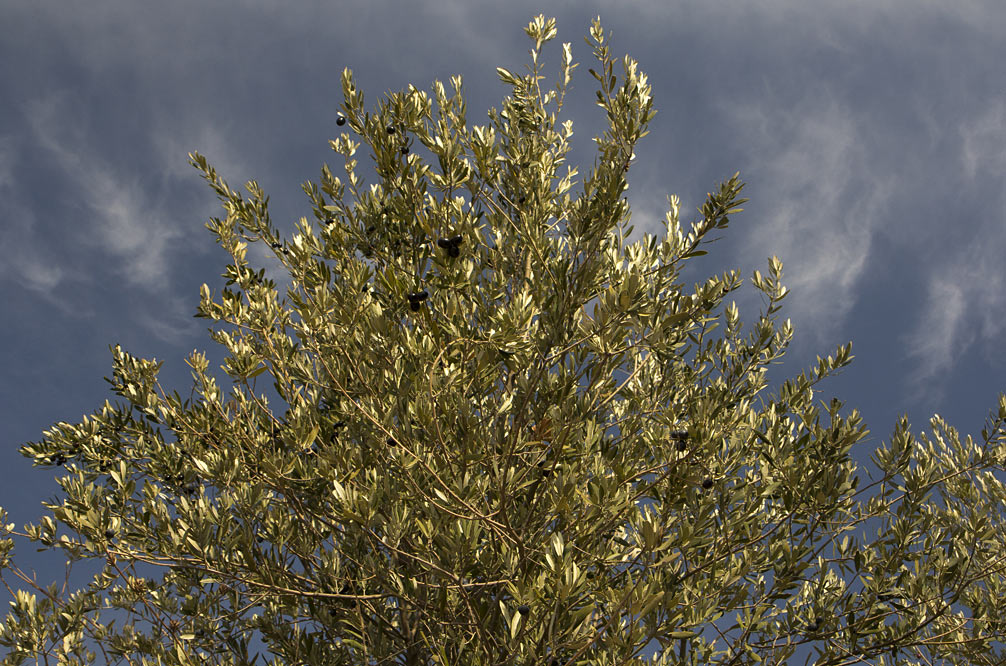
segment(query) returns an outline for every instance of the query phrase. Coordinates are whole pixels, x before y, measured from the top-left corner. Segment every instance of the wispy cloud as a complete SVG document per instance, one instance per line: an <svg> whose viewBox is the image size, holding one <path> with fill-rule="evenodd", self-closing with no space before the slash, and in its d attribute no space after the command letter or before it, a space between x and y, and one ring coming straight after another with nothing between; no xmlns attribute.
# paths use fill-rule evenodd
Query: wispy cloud
<svg viewBox="0 0 1006 666"><path fill-rule="evenodd" d="M1000 96L993 104L980 113L972 120L962 123L960 128L961 142L961 160L968 178L974 180L980 172L990 174L1002 174L1006 165L1006 98Z"/></svg>
<svg viewBox="0 0 1006 666"><path fill-rule="evenodd" d="M177 258L183 232L166 211L158 207L138 177L108 163L75 122L69 98L66 94L58 93L26 103L24 113L36 144L44 148L63 176L60 185L67 197L79 200L87 212L73 228L63 228L65 235L57 239L29 232L34 220L31 216L21 218L22 231L16 269L23 285L43 294L50 300L61 301L56 289L65 280L93 282L92 265L60 260L70 249L61 243L78 243L86 247L90 256L103 257L103 269L111 270L118 280L117 289L136 289L158 295L158 315L134 313L140 323L147 319L147 328L157 337L170 342L185 338L185 332L164 326L164 319L185 320L191 315L191 295L174 295L170 292L173 260ZM75 303L75 314L87 316L94 309L86 303ZM188 335L195 329L190 323Z"/></svg>
<svg viewBox="0 0 1006 666"><path fill-rule="evenodd" d="M919 364L910 382L918 396L941 396L943 383L930 380L949 371L956 362L975 345L983 345L981 352L987 355L997 353L1006 329L1006 279L1002 259L1005 250L1002 231L1006 218L1006 179L1003 175L1006 164L1006 98L1000 96L992 104L960 124L960 161L964 175L962 187L990 198L984 207L990 214L983 220L968 219L954 222L968 232L967 242L959 246L945 248L933 255L933 262L927 274L927 299L911 333L906 336L907 351Z"/></svg>
<svg viewBox="0 0 1006 666"><path fill-rule="evenodd" d="M0 250L3 254L0 263L0 278L10 281L52 302L60 303L60 299L54 297L52 292L62 279L64 272L52 258L51 253L39 244L36 218L31 209L22 202L15 173L18 158L14 139L9 136L0 137L0 191L3 195L0 201ZM62 307L66 312L68 305L62 302Z"/></svg>
<svg viewBox="0 0 1006 666"><path fill-rule="evenodd" d="M747 150L747 163L741 171L758 178L762 195L769 198L767 203L758 203L762 218L745 227L745 251L756 257L778 256L786 265L784 283L792 290L787 299L787 308L801 332L807 331L815 345L822 342L829 331L844 320L856 302L856 285L864 271L871 247L874 228L883 221L879 213L887 204L892 185L887 178L869 172L869 153L864 147L867 142L854 111L825 86L818 85L783 109L770 90L760 99L749 99L723 108Z"/></svg>
<svg viewBox="0 0 1006 666"><path fill-rule="evenodd" d="M147 195L139 182L133 177L119 172L102 159L99 151L93 150L80 135L67 129L74 126L68 101L65 95L53 95L47 99L30 102L27 115L36 140L50 152L80 196L93 213L90 227L82 235L82 240L107 253L120 276L127 283L147 289L163 288L172 243L180 237L181 232L170 225L161 212L149 204Z"/></svg>

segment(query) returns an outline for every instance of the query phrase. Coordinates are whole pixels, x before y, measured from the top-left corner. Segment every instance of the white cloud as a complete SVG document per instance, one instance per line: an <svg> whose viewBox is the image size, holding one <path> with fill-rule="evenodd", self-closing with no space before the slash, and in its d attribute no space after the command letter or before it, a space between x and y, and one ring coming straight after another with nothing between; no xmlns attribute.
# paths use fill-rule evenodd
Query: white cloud
<svg viewBox="0 0 1006 666"><path fill-rule="evenodd" d="M126 282L150 290L163 289L172 243L181 236L181 231L173 226L150 203L140 184L133 178L120 173L101 159L100 152L91 148L72 120L72 110L66 95L57 94L43 100L35 100L27 105L26 113L37 142L48 149L75 188L76 192L93 212L90 227L85 220L80 231L82 241L109 254L113 266Z"/></svg>
<svg viewBox="0 0 1006 666"><path fill-rule="evenodd" d="M0 216L4 221L3 228L0 232L0 244L3 248L3 259L0 263L0 277L10 280L39 295L49 296L64 276L64 271L47 251L36 242L35 219L31 211L6 199L0 208Z"/></svg>
<svg viewBox="0 0 1006 666"><path fill-rule="evenodd" d="M810 334L815 347L846 317L856 301L855 287L867 264L874 228L885 221L879 213L890 198L891 183L883 177L860 178L869 170L868 140L857 123L855 112L819 84L785 109L769 90L761 99L745 100L722 108L748 151L747 162L741 172L759 180L759 190L768 203L758 202L764 216L743 226L745 252L759 259L759 270L765 272L763 264L768 256L776 255L784 262L784 283L792 291L785 302L796 326Z"/></svg>
<svg viewBox="0 0 1006 666"><path fill-rule="evenodd" d="M3 135L0 139L0 189L4 190L0 205L0 245L3 255L0 265L0 278L9 280L59 306L65 311L69 310L69 304L58 298L53 292L64 276L64 271L52 257L52 253L38 243L37 238L36 219L33 213L21 203L15 173L15 166L18 160L13 137Z"/></svg>
<svg viewBox="0 0 1006 666"><path fill-rule="evenodd" d="M999 96L993 104L975 118L962 124L960 128L961 140L962 162L968 178L973 179L981 173L1001 174L1006 166L1006 98Z"/></svg>
<svg viewBox="0 0 1006 666"><path fill-rule="evenodd" d="M942 395L944 383L933 379L952 370L953 364L975 344L981 344L986 355L997 352L1006 327L1003 315L1006 310L1006 281L1001 258L1005 251L1002 230L1006 217L1003 170L1006 166L1006 99L1000 96L984 110L960 124L960 161L966 179L964 186L975 191L989 193L992 198L989 207L998 213L986 219L968 218L952 222L967 233L968 242L934 252L926 277L927 301L911 333L905 336L906 352L920 362L910 382L917 396L932 397Z"/></svg>

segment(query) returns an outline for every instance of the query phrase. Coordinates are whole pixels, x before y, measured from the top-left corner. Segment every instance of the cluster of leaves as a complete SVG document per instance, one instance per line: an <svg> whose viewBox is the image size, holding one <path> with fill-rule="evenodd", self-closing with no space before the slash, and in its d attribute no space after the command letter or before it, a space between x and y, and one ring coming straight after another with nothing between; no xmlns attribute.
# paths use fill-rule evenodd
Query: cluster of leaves
<svg viewBox="0 0 1006 666"><path fill-rule="evenodd" d="M208 373L206 356L192 353L193 399L167 394L156 380L160 365L113 347L113 391L128 404L105 407L79 424L60 423L21 451L40 465L64 463L64 502L44 504L53 513L20 533L5 525L0 564L34 585L12 562L12 533L106 565L89 586L63 599L52 585L39 597L18 589L0 636L8 665L42 655L66 664L92 663L95 643L108 663L250 664L249 643L258 635L278 664L633 664L654 640L659 664L785 662L803 644L815 649L818 664L944 659L952 663L1000 663L1004 611L1002 506L1006 396L978 444L933 418L934 439L914 440L904 419L874 459L884 477L862 489L849 450L867 434L856 411L840 417L841 402L815 407L813 385L851 362L850 344L765 398L766 368L783 355L793 328L775 319L786 292L778 259L752 282L770 301L753 332L744 337L737 306L723 299L742 284L735 270L686 290L679 275L712 230L723 230L744 201L737 174L708 196L687 234L681 228L677 197L670 197L664 235L629 243L626 171L654 113L647 78L627 56L619 86L599 18L589 29L609 131L595 139L601 157L573 199L574 167L560 176L573 126L556 122L574 64L568 42L562 45L562 83L545 94L539 86L539 52L556 34L555 20L537 16L525 29L535 44L530 77L497 70L513 91L487 126L468 128L459 76L451 99L436 81L437 118L427 95L411 87L368 114L348 68L342 75L344 132L331 147L345 159L345 183L324 166L320 185L307 183L317 225L303 218L289 243L272 227L263 190L249 181L246 197L230 188L200 154L191 155L228 213L207 225L233 259L219 301L204 284L197 316L231 325L210 335L227 349L228 395ZM285 296L245 259L249 242L271 246L293 280ZM381 180L367 189L355 174L356 136L370 146ZM286 409L273 408L255 384L266 372ZM136 619L119 628L99 618L103 609L122 609ZM439 172L404 147L416 141L438 159ZM857 531L867 519L883 521L875 540L865 540ZM161 581L135 576L137 563L164 568Z"/></svg>

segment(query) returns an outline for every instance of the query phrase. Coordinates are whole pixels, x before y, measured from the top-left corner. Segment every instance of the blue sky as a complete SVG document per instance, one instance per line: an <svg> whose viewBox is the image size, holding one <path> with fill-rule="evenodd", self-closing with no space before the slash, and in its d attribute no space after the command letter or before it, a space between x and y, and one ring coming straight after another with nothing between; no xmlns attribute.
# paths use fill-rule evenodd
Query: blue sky
<svg viewBox="0 0 1006 666"><path fill-rule="evenodd" d="M335 125L342 69L349 66L370 110L387 93L463 75L469 124L490 124L485 112L509 93L494 71L497 66L523 73L531 44L522 29L538 13L557 17L559 35L542 53L547 85L559 81L560 42L571 42L576 69L560 120L573 120L573 149L567 159L586 176L595 156L592 137L604 131L604 111L594 104L593 57L583 38L599 14L617 60L628 52L647 74L658 113L637 148L627 190L636 235L659 232L670 193L680 196L685 223L714 185L740 170L749 202L706 256L691 262L684 276L689 284L736 267L747 280L735 297L746 325L756 321L763 302L747 278L774 254L784 262L788 295L781 315L792 320L796 335L782 366L770 375L771 390L851 339L856 360L842 374L819 385L821 400L837 397L862 414L872 434L855 455L865 462L872 447L888 439L897 418L906 413L917 434L937 412L964 434L977 434L1005 384L1006 271L1006 88L1001 65L1006 58L1006 4L995 1L701 2L388 2L384 1L159 3L6 0L0 13L0 287L3 314L0 395L0 503L18 527L41 516L41 501L58 493L51 470L34 469L16 450L59 421L77 422L113 396L102 377L112 375L108 344L119 344L136 356L164 360L160 383L185 395L192 382L183 358L194 349L208 352L215 368L223 358L194 314L202 282L219 292L227 256L203 225L221 211L214 195L187 161L188 151L201 151L233 187L256 178L269 196L274 224L291 236L296 220L312 212L299 184L318 179L322 163L342 164L327 142L343 131ZM248 257L282 284L288 283L269 253L252 247ZM39 581L62 578L62 566L38 556ZM357 171L374 183L367 150ZM18 561L25 565L35 549L22 546Z"/></svg>

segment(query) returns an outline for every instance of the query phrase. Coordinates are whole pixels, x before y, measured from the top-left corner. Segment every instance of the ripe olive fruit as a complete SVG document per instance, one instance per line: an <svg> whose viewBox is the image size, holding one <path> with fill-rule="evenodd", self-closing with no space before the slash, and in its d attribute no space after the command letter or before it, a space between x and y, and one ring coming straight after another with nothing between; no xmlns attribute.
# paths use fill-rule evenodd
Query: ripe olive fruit
<svg viewBox="0 0 1006 666"><path fill-rule="evenodd" d="M455 246L451 246L447 251L449 256L453 258L457 258L460 254L460 250Z"/></svg>
<svg viewBox="0 0 1006 666"><path fill-rule="evenodd" d="M807 630L812 632L817 631L820 627L820 619L815 616L812 623L807 626Z"/></svg>
<svg viewBox="0 0 1006 666"><path fill-rule="evenodd" d="M709 478L705 478L702 483L702 487L707 490L711 488L713 485L713 481Z"/></svg>
<svg viewBox="0 0 1006 666"><path fill-rule="evenodd" d="M525 616L529 614L530 610L529 606L527 605L519 605L518 610L521 614Z"/></svg>
<svg viewBox="0 0 1006 666"><path fill-rule="evenodd" d="M411 294L408 295L409 304L412 311L418 311L422 302L428 298L428 292L424 290L420 292Z"/></svg>
<svg viewBox="0 0 1006 666"><path fill-rule="evenodd" d="M339 114L336 121L337 125L341 126L345 125L346 121L346 118L341 114Z"/></svg>
<svg viewBox="0 0 1006 666"><path fill-rule="evenodd" d="M280 249L283 247L281 243L275 242L273 243L271 243L271 248L272 247L275 249Z"/></svg>
<svg viewBox="0 0 1006 666"><path fill-rule="evenodd" d="M397 446L397 442L394 438L388 437L387 442L388 446L393 447Z"/></svg>
<svg viewBox="0 0 1006 666"><path fill-rule="evenodd" d="M402 146L399 152L403 155L407 155L410 151L408 146Z"/></svg>
<svg viewBox="0 0 1006 666"><path fill-rule="evenodd" d="M114 531L110 529L104 532L105 537L109 539L113 538L114 536Z"/></svg>
<svg viewBox="0 0 1006 666"><path fill-rule="evenodd" d="M388 135L392 135L395 133L395 129L393 126L389 125L386 130Z"/></svg>

